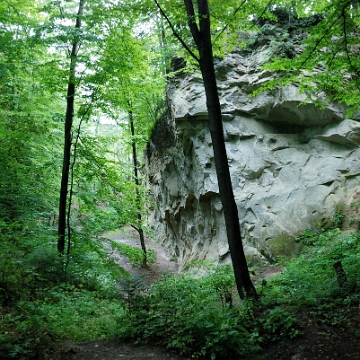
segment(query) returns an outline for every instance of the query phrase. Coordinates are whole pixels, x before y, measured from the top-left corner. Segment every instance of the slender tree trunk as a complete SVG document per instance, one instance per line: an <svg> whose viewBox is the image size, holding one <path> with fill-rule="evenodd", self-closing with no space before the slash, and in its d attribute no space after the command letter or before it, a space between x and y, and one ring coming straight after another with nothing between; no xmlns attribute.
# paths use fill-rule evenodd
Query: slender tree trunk
<svg viewBox="0 0 360 360"><path fill-rule="evenodd" d="M205 89L210 131L213 145L215 164L219 190L223 208L228 241L237 288L241 299L245 296L256 297L256 291L251 280L243 248L237 206L234 197L231 180L223 132L222 115L215 74L210 29L210 15L207 0L197 0L199 19L199 28L194 20L196 19L192 0L184 0L189 20L189 26L198 49L200 57L199 61Z"/></svg>
<svg viewBox="0 0 360 360"><path fill-rule="evenodd" d="M59 203L59 212L58 235L58 252L62 254L64 253L65 245L65 236L67 220L67 203L68 187L71 152L71 142L72 144L71 134L74 115L74 101L76 89L75 81L76 73L76 59L79 48L79 38L76 36L74 40L70 57L70 62L69 77L67 93L67 103L65 119L64 144L63 162L61 183ZM83 14L85 0L80 0L75 26L76 30L81 28L81 17Z"/></svg>
<svg viewBox="0 0 360 360"><path fill-rule="evenodd" d="M135 138L135 129L134 125L133 114L131 110L129 112L129 118L132 141L133 168L134 174L134 180L136 187L136 199L137 213L138 225L133 227L138 231L141 245L143 252L143 267L147 267L147 252L145 243L144 232L142 227L141 204L141 197L138 188L140 184L139 180L138 167L137 150Z"/></svg>

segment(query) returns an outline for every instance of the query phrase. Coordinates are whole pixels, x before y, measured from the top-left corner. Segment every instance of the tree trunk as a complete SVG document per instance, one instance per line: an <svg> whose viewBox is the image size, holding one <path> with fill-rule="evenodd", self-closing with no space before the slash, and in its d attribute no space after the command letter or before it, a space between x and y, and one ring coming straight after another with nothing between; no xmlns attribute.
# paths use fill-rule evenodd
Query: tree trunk
<svg viewBox="0 0 360 360"><path fill-rule="evenodd" d="M247 296L252 297L256 297L256 290L251 281L242 243L237 206L234 198L223 132L223 127L220 102L217 87L214 66L210 28L210 15L207 0L197 0L199 17L199 29L195 21L195 15L192 0L184 0L189 20L189 26L198 49L200 57L199 61L205 89L210 131L213 145L215 164L219 190L223 208L228 241L238 293L241 298Z"/></svg>
<svg viewBox="0 0 360 360"><path fill-rule="evenodd" d="M130 109L129 114L130 127L132 139L133 166L134 176L134 180L136 187L135 192L136 190L136 199L137 215L138 223L136 227L133 227L138 231L143 254L143 267L147 267L147 252L145 243L144 232L142 227L141 204L141 197L138 188L140 184L139 181L138 168L137 151L135 137L135 129L134 125L133 114Z"/></svg>
<svg viewBox="0 0 360 360"><path fill-rule="evenodd" d="M67 93L67 101L65 121L64 142L63 162L61 183L59 203L58 241L57 247L60 254L64 254L65 244L65 237L67 218L67 202L68 186L71 152L71 142L72 144L71 134L74 115L74 100L76 89L75 81L76 71L76 59L79 47L79 40L77 35L74 40L70 57L70 62L69 77ZM76 21L75 28L80 30L81 24L81 17L83 14L85 0L80 0Z"/></svg>

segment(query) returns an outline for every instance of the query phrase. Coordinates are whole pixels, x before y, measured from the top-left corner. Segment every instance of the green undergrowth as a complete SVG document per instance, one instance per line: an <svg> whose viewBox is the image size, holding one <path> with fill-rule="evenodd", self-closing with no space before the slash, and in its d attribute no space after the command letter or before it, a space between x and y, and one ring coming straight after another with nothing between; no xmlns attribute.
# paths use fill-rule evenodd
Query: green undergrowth
<svg viewBox="0 0 360 360"><path fill-rule="evenodd" d="M156 282L145 292L136 284L122 295L126 306L126 313L118 319L117 337L122 340L132 340L138 343L144 343L161 345L182 354L190 354L194 359L209 355L212 360L222 357L228 359L233 357L244 358L259 352L259 334L258 329L252 327L253 323L251 306L232 306L234 282L231 267L215 267L207 274L195 279L192 274L185 274L181 277L167 276Z"/></svg>
<svg viewBox="0 0 360 360"><path fill-rule="evenodd" d="M280 341L285 338L292 339L299 335L297 315L304 311L314 315L321 321L329 324L346 326L351 308L359 306L359 296L357 275L360 270L360 234L342 234L339 229L307 231L295 239L304 245L303 253L285 262L282 274L272 278L260 280L256 285L259 296L258 301L250 300L240 301L237 296L231 267L227 266L203 266L200 278L189 272L179 277L166 277L145 291L140 285L130 286L123 296L126 312L118 319L117 336L121 339L130 339L136 342L162 345L181 353L190 355L194 358L229 359L261 359L261 348L270 342ZM339 280L333 265L338 262L342 264L346 277Z"/></svg>
<svg viewBox="0 0 360 360"><path fill-rule="evenodd" d="M290 259L284 260L282 273L275 277L259 280L256 284L259 300L240 300L237 295L232 269L229 265L216 266L203 262L197 264L201 269L197 272L193 270L177 276L166 276L150 285L144 282L142 278L132 278L108 258L106 249L100 241L79 236L74 241L71 257L59 258L45 235L37 240L39 245L31 249L17 246L16 251L9 241L2 243L0 283L0 359L25 359L50 357L51 344L55 341L85 342L105 338L115 338L141 344L160 345L196 359L261 359L261 350L266 344L296 337L300 331L297 317L300 311L315 315L319 320L331 325L347 326L352 308L359 307L358 274L360 270L360 234L342 234L339 229L326 230L309 230L297 236L296 241L303 245L302 253ZM340 262L346 276L340 278L333 266ZM122 253L130 257L132 249L120 246ZM137 249L133 262L142 259L141 249Z"/></svg>
<svg viewBox="0 0 360 360"><path fill-rule="evenodd" d="M33 232L14 228L12 234L3 232L0 235L0 359L38 359L45 358L49 352L53 342L66 340L80 342L109 337L114 333L116 324L114 319L125 310L118 297L118 278L129 277L129 274L107 257L107 250L99 240L74 233L71 255L60 257L57 253L53 234L47 229L37 229ZM22 239L17 241L20 234Z"/></svg>
<svg viewBox="0 0 360 360"><path fill-rule="evenodd" d="M122 296L127 311L118 319L117 336L120 340L129 340L142 344L155 344L164 346L179 353L188 355L195 359L261 359L261 348L266 343L279 340L284 337L293 338L298 335L297 322L295 315L291 310L281 306L265 306L262 299L239 301L236 292L233 274L231 266L207 266L201 270L201 277L194 277L194 273L184 274L180 277L168 275L145 290L138 280L131 280Z"/></svg>
<svg viewBox="0 0 360 360"><path fill-rule="evenodd" d="M294 312L300 310L304 310L319 316L322 321L334 325L340 323L345 323L349 319L345 316L352 307L358 307L360 299L358 274L360 270L360 233L342 234L338 228L326 231L309 230L297 237L297 241L303 242L306 246L302 254L284 263L284 270L281 275L268 280L262 290L262 301L265 307L280 307L290 309ZM340 278L333 265L341 263L344 273Z"/></svg>
<svg viewBox="0 0 360 360"><path fill-rule="evenodd" d="M70 255L59 256L56 250L56 237L53 230L41 224L34 224L34 230L24 229L21 223L0 233L0 359L37 359L45 358L50 354L52 342L69 341L80 343L98 339L114 337L118 326L117 318L125 313L126 308L119 292L119 283L129 280L130 274L114 262L108 255L108 250L104 245L104 240L73 231ZM112 242L113 248L117 248L121 254L127 257L133 266L140 266L142 262L142 250L136 247ZM155 261L155 252L151 250L148 253L148 265Z"/></svg>
<svg viewBox="0 0 360 360"><path fill-rule="evenodd" d="M2 308L0 324L1 331L0 338L0 359L22 359L43 358L49 353L51 343L66 340L80 343L96 339L107 338L113 336L116 325L115 318L124 311L121 303L114 298L104 298L98 292L79 289L69 284L64 284L60 286L43 289L44 293L31 301L27 300L18 301L11 306Z"/></svg>
<svg viewBox="0 0 360 360"><path fill-rule="evenodd" d="M264 344L286 337L291 339L297 336L298 332L297 320L293 311L285 306L273 306L263 301L263 295L257 300L248 299L240 302L236 292L232 268L228 265L216 266L202 263L201 276L193 272L189 272L180 276L166 276L148 288L144 288L138 278L131 280L124 287L122 296L126 310L118 319L117 338L121 340L129 340L141 344L155 344L164 346L181 354L185 354L195 359L261 359L261 349Z"/></svg>

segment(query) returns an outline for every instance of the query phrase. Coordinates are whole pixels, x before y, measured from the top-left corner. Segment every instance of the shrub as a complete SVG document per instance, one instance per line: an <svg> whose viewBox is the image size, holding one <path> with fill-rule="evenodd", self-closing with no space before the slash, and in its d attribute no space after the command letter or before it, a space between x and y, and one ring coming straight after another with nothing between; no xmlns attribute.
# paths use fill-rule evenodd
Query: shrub
<svg viewBox="0 0 360 360"><path fill-rule="evenodd" d="M0 300L2 307L0 307L0 359L39 359L50 350L50 340L88 341L113 335L116 323L114 319L123 311L123 307L115 297L118 296L116 279L127 273L107 257L107 252L101 242L85 237L75 236L71 255L60 257L56 250L56 245L51 234L38 232L36 237L23 237L19 242L4 232L0 234Z"/></svg>
<svg viewBox="0 0 360 360"><path fill-rule="evenodd" d="M194 358L209 356L213 359L226 358L226 359L251 357L260 349L257 337L257 331L253 328L248 316L243 310L229 306L224 306L220 300L218 291L213 284L219 284L221 276L220 271L215 271L214 273L199 279L194 279L189 276L178 277L167 277L153 284L145 293L140 291L133 294L133 301L127 301L127 313L119 319L118 337L122 339L132 339L142 343L154 343L162 345L181 353L191 353ZM226 275L222 274L227 284Z"/></svg>
<svg viewBox="0 0 360 360"><path fill-rule="evenodd" d="M313 232L307 231L304 235L299 236L300 240L310 244L307 248L300 256L289 261L282 275L267 281L267 285L264 289L264 293L263 302L265 307L283 306L314 311L319 314L326 314L322 310L325 304L328 306L338 305L345 306L350 306L359 302L359 296L357 293L358 274L360 270L360 249L359 234L347 235L342 235L338 229L322 231L317 234ZM349 291L344 293L344 289L339 284L334 266L335 262L341 262L347 277L347 283ZM335 312L331 311L326 317L327 323L332 315L336 316Z"/></svg>

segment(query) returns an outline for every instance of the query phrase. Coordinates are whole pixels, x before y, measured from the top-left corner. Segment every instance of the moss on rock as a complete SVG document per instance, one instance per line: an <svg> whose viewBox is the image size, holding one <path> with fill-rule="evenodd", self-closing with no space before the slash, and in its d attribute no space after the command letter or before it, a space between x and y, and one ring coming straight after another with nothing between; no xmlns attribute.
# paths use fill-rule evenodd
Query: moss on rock
<svg viewBox="0 0 360 360"><path fill-rule="evenodd" d="M297 242L295 237L290 235L281 235L273 239L269 239L267 243L272 252L276 259L283 258L289 258L295 255L299 255L302 251L305 245Z"/></svg>

